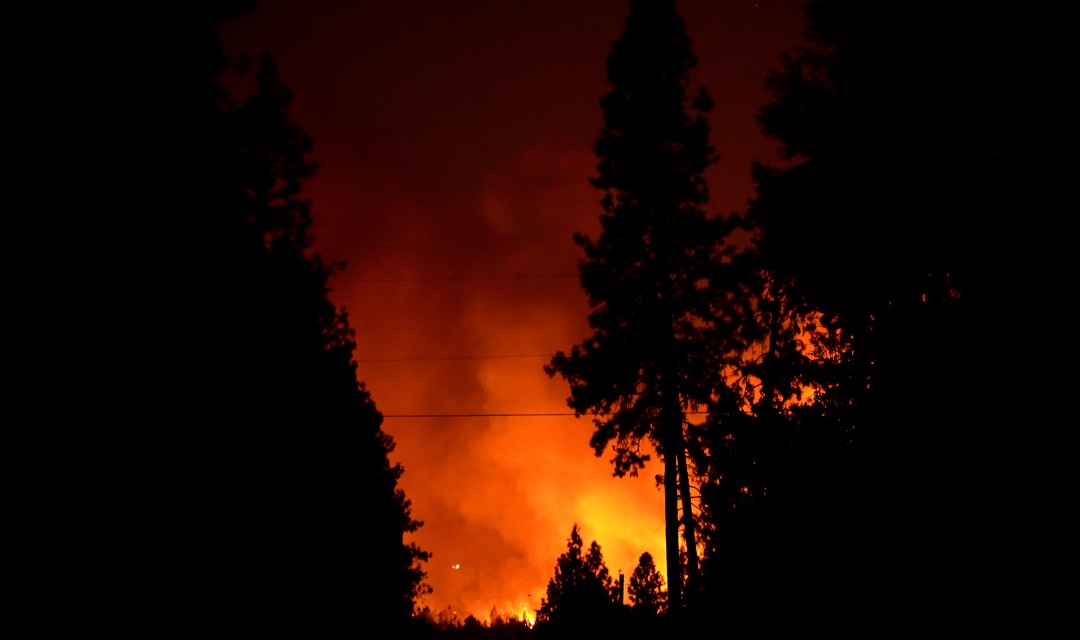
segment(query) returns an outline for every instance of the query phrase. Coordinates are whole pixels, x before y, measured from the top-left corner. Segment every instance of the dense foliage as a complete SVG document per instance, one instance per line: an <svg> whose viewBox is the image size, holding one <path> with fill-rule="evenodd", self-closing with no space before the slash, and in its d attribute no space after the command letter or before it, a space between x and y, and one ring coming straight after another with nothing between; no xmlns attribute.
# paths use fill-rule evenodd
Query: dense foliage
<svg viewBox="0 0 1080 640"><path fill-rule="evenodd" d="M217 26L254 8L251 2L182 3L165 1L117 20L106 7L85 28L96 40L70 62L95 72L84 100L101 100L111 112L87 130L108 130L107 141L86 133L84 177L93 178L95 192L115 191L110 203L81 240L96 259L85 268L97 288L86 328L101 326L83 355L101 368L77 392L79 413L101 428L84 430L55 450L66 457L72 442L88 442L65 472L80 476L65 489L72 507L68 550L72 575L93 576L109 589L86 585L78 604L111 629L130 623L151 632L170 631L304 635L358 631L362 625L408 625L416 597L425 592L423 563L428 555L404 539L419 526L398 483L403 470L388 459L395 444L381 428L382 416L358 376L353 354L357 342L346 311L330 302L329 277L340 267L313 251L311 202L302 196L303 183L315 173L311 139L290 117L291 96L268 57L249 67L232 65L217 43ZM250 92L238 95L227 88L235 72L248 81ZM129 77L113 85L113 70L122 59ZM105 163L94 153L120 150L116 163ZM136 72L131 60L147 63Z"/></svg>
<svg viewBox="0 0 1080 640"><path fill-rule="evenodd" d="M396 484L403 469L388 462L394 443L381 429L381 416L357 375L353 354L356 344L347 313L329 302L328 279L334 268L312 252L310 201L300 198L302 181L314 174L310 138L288 118L290 95L278 78L272 61L263 57L256 71L254 92L242 101L218 103L228 154L218 158L223 180L220 216L215 222L227 231L218 235L221 262L214 276L228 287L215 313L229 333L226 349L210 355L215 375L223 376L219 408L230 420L214 433L224 457L213 489L218 497L237 491L226 514L219 514L238 539L223 550L236 561L244 558L245 580L263 576L250 584L244 599L267 620L281 619L309 630L317 618L328 630L357 625L360 617L402 625L412 616L415 599L424 592L422 563L428 555L402 539L421 524L410 517L410 504ZM378 576L380 589L364 589L357 576Z"/></svg>
<svg viewBox="0 0 1080 640"><path fill-rule="evenodd" d="M707 533L704 568L712 596L733 624L755 625L771 612L788 611L814 624L852 623L852 610L917 626L933 619L966 620L981 617L982 604L961 605L948 595L960 588L982 603L998 601L1008 589L966 539L1002 539L991 534L1003 494L987 483L1008 455L1004 442L1035 442L994 415L1019 416L1019 405L1007 399L988 403L1003 368L1020 365L983 331L1006 305L1022 304L1038 286L1033 253L1011 234L1040 189L1028 163L1038 149L1033 85L1027 74L1050 62L1039 58L1026 13L959 2L821 0L806 4L807 40L782 59L782 67L767 80L774 99L759 114L763 130L780 143L782 163L754 168L759 189L746 215L756 234L752 253L736 261L754 312L740 330L752 347L736 375L750 381L736 403L714 409L705 437L703 505ZM919 590L894 597L881 596L894 584L919 582ZM820 590L816 575L833 575L829 590Z"/></svg>

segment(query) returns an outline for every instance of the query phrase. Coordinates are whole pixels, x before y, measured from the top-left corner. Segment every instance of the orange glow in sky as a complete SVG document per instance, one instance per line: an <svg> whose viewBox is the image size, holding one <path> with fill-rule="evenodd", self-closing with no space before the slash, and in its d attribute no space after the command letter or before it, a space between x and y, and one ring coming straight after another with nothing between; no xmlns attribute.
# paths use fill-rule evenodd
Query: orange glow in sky
<svg viewBox="0 0 1080 640"><path fill-rule="evenodd" d="M433 556L425 566L432 591L419 606L487 620L490 613L534 616L575 522L586 544L596 539L613 576L632 573L641 552L649 551L664 573L663 498L650 469L637 478L614 479L608 455L597 458L590 447L591 419L562 416L396 417L413 415L566 413L567 383L542 372L550 356L589 337L587 302L576 277L580 252L571 235L597 232L600 194L587 183L597 164L591 148L603 123L599 100L607 89L604 62L627 17L627 0L450 3L412 0L389 3L264 0L253 13L226 24L221 37L228 53L270 53L294 98L292 116L314 138L318 175L305 186L314 203L316 248L328 259L346 261L348 269L333 280L332 301L347 308L358 343L358 373L385 419L383 427L397 442L391 459L405 467L400 486L412 503L413 516L425 524L411 539ZM803 32L799 3L793 0L716 2L699 0L677 2L700 62L693 82L705 86L716 103L710 118L712 141L722 159L709 176L710 213L741 211L751 194L750 161L773 161L773 146L762 137L753 116L766 99L764 76Z"/></svg>

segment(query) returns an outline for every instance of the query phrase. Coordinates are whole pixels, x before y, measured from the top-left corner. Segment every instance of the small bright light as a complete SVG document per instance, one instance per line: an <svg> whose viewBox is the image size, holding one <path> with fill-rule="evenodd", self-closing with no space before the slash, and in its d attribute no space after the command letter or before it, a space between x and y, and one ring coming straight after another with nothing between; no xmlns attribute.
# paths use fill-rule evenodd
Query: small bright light
<svg viewBox="0 0 1080 640"><path fill-rule="evenodd" d="M452 568L456 570L460 568L460 564L454 564L456 565L452 565Z"/></svg>

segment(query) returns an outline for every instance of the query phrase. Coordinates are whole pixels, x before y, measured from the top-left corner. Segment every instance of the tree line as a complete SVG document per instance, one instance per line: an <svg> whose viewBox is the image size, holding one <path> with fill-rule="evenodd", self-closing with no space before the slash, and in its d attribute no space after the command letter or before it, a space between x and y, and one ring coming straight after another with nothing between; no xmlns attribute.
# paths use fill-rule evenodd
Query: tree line
<svg viewBox="0 0 1080 640"><path fill-rule="evenodd" d="M461 621L453 613L433 612L426 608L418 612L416 625L413 629L414 637L511 639L529 637L556 638L587 633L616 635L620 637L639 638L653 637L670 629L667 625L667 600L663 577L657 570L651 553L643 552L628 582L622 574L615 578L606 565L601 547L595 539L585 546L579 525L575 522L569 534L566 551L558 557L539 609L531 612L535 617L523 613L518 617L493 610L487 621L481 621L471 614Z"/></svg>

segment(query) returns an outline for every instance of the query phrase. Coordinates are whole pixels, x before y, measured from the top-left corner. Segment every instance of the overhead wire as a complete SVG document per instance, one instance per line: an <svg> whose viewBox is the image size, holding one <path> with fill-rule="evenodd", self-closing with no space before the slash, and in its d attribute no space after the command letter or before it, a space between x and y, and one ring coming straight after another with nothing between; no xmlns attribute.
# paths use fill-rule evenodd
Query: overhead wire
<svg viewBox="0 0 1080 640"><path fill-rule="evenodd" d="M493 280L538 279L578 278L579 274L557 273L553 274L496 275L478 276L441 276L397 278L376 278L334 279L333 282L346 283L395 283L418 282L460 281Z"/></svg>
<svg viewBox="0 0 1080 640"><path fill-rule="evenodd" d="M454 356L414 357L357 359L356 363L391 362L433 361L467 360L482 359L497 359L550 357L554 354L548 353L546 354L516 354L494 355L476 355Z"/></svg>
<svg viewBox="0 0 1080 640"><path fill-rule="evenodd" d="M485 417L558 417L573 416L578 415L573 413L462 413L460 414L383 414L382 418L462 418ZM584 415L592 415L590 414L581 414Z"/></svg>
<svg viewBox="0 0 1080 640"><path fill-rule="evenodd" d="M615 415L608 413L585 413L577 414L569 412L566 413L444 413L438 414L434 413L416 414L382 414L382 418L465 418L488 417L582 417L589 416L594 417ZM708 411L686 411L683 415L706 415Z"/></svg>
<svg viewBox="0 0 1080 640"><path fill-rule="evenodd" d="M391 283L492 280L577 278L580 274L562 273L547 274L496 275L478 276L444 276L401 278L372 278L334 279L340 283ZM496 359L539 358L551 358L552 353L542 354L505 354L450 356L431 356L388 358L364 358L354 360L359 363L415 362ZM383 418L405 419L430 418L538 417L578 417L586 415L598 416L610 414L577 414L570 412L558 413L476 413L442 414L427 413L419 414L382 414ZM687 412L688 415L706 412Z"/></svg>

